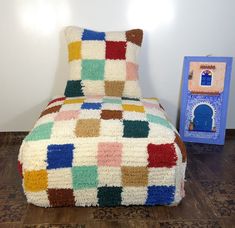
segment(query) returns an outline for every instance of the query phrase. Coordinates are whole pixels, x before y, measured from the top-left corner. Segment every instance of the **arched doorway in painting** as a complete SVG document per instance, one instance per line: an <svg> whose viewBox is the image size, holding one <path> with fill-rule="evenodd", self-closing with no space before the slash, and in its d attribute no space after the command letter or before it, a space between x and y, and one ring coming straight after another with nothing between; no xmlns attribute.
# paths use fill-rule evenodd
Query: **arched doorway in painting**
<svg viewBox="0 0 235 228"><path fill-rule="evenodd" d="M199 104L195 109L193 115L194 115L193 124L193 130L196 131L205 131L210 132L212 131L213 119L213 110L209 105L205 104Z"/></svg>

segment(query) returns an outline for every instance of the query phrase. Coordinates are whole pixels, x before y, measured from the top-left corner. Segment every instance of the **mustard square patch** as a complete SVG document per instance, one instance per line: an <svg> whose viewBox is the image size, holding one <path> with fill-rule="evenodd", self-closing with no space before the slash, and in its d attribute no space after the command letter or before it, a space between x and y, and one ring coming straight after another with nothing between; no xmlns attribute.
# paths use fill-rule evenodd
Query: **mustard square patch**
<svg viewBox="0 0 235 228"><path fill-rule="evenodd" d="M144 107L143 106L135 105L123 104L122 107L123 105L123 110L126 111L141 112L143 113L144 111Z"/></svg>
<svg viewBox="0 0 235 228"><path fill-rule="evenodd" d="M46 190L48 185L48 175L46 170L38 170L36 171L25 171L24 174L24 185L25 191L37 192L38 191Z"/></svg>
<svg viewBox="0 0 235 228"><path fill-rule="evenodd" d="M81 59L81 41L76 41L78 42L73 42L68 45L69 58L69 62L70 61Z"/></svg>

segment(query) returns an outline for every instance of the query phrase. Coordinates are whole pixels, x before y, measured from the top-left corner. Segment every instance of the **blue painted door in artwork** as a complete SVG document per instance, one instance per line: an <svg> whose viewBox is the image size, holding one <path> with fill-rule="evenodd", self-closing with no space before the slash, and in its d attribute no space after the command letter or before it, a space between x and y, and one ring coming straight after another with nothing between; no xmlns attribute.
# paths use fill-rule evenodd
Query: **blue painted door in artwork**
<svg viewBox="0 0 235 228"><path fill-rule="evenodd" d="M200 104L202 105L198 105L194 111L193 128L194 131L204 131L208 132L212 131L212 125L213 111L211 107L205 104Z"/></svg>

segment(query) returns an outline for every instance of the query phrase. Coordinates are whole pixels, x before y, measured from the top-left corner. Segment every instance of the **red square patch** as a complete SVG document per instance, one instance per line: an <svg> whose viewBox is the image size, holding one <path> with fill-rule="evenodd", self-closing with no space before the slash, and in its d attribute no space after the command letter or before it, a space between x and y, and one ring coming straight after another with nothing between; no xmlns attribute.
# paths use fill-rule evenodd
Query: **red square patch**
<svg viewBox="0 0 235 228"><path fill-rule="evenodd" d="M126 59L126 42L122 41L106 41L106 59Z"/></svg>
<svg viewBox="0 0 235 228"><path fill-rule="evenodd" d="M174 144L163 144L159 145L153 144L149 144L147 148L149 157L148 158L148 167L168 167L168 168L172 167L176 165L177 157L175 150Z"/></svg>

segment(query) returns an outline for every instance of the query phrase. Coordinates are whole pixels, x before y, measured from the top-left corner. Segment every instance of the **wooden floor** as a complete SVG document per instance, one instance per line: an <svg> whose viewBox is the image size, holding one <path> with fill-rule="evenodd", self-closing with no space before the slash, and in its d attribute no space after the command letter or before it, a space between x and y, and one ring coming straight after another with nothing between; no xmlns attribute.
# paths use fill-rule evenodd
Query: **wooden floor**
<svg viewBox="0 0 235 228"><path fill-rule="evenodd" d="M235 227L235 136L234 132L230 132L226 139L226 146L219 146L196 144L187 144L188 152L188 161L186 189L186 197L178 207L164 207L160 206L150 207L137 206L129 207L103 208L52 208L46 209L27 204L22 190L20 177L17 172L17 156L20 144L26 133L0 133L0 227L33 227L37 228L52 227L64 227L68 228L75 227L146 227L210 227L214 228L221 227Z"/></svg>

